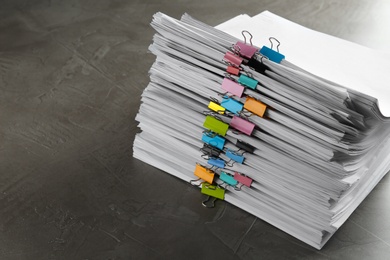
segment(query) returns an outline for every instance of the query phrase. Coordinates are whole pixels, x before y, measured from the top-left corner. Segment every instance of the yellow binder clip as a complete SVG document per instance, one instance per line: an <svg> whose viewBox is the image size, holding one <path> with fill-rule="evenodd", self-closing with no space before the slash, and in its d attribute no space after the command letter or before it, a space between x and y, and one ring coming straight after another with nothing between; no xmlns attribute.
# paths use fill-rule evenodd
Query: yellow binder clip
<svg viewBox="0 0 390 260"><path fill-rule="evenodd" d="M224 114L225 110L225 108L214 102L210 101L209 106L208 104L208 108L214 111L219 113L220 114Z"/></svg>

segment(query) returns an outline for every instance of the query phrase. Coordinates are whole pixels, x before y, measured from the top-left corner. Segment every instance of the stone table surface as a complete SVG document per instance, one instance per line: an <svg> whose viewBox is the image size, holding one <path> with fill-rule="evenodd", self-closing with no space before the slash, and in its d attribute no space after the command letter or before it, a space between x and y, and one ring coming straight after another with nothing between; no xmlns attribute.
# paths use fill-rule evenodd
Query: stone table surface
<svg viewBox="0 0 390 260"><path fill-rule="evenodd" d="M390 177L386 176L321 251L316 250L257 218L225 202L221 202L212 210L203 208L199 191L178 179L132 158L132 143L138 128L134 119L140 104L140 95L148 83L148 70L155 59L147 50L154 32L149 24L155 12L161 11L178 19L185 12L211 25L216 25L230 18L243 13L254 15L267 10L310 28L381 50L390 51L390 2L385 0L323 0L199 1L73 0L64 1L38 0L2 0L0 10L0 259L257 259L390 259Z"/></svg>

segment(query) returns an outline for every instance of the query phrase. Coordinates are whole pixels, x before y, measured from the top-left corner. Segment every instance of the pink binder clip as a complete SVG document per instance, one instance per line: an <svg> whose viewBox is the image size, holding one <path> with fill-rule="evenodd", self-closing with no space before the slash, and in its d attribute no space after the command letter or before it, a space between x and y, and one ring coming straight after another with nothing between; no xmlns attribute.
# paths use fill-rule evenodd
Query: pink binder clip
<svg viewBox="0 0 390 260"><path fill-rule="evenodd" d="M245 88L241 85L225 77L222 83L222 89L223 89L232 94L236 96L241 97L243 93L244 89Z"/></svg>
<svg viewBox="0 0 390 260"><path fill-rule="evenodd" d="M251 59L253 56L258 50L257 48L246 44L242 42L237 42L236 45L236 50L237 48L240 54L240 55L246 58Z"/></svg>
<svg viewBox="0 0 390 260"><path fill-rule="evenodd" d="M229 52L225 52L227 53L225 54L223 59L227 62L232 64L238 67L240 66L243 60L243 59L238 56L234 55L233 53L228 51Z"/></svg>
<svg viewBox="0 0 390 260"><path fill-rule="evenodd" d="M233 117L230 123L230 126L236 129L245 134L250 135L251 135L254 129L255 125L252 123L241 118L237 116L233 116Z"/></svg>
<svg viewBox="0 0 390 260"><path fill-rule="evenodd" d="M238 174L240 173L235 172L234 177L234 179L238 181L240 183L248 187L250 187L253 181L252 179L246 176L242 175Z"/></svg>

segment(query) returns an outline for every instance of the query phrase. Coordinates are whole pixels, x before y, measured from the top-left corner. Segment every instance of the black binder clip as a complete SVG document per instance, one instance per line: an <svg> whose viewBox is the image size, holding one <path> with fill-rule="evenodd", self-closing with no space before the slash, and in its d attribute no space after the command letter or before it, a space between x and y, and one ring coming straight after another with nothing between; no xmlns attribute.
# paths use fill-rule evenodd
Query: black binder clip
<svg viewBox="0 0 390 260"><path fill-rule="evenodd" d="M238 148L243 150L249 153L253 154L253 153L255 149L256 148L251 145L242 141L238 140L237 139L236 145Z"/></svg>

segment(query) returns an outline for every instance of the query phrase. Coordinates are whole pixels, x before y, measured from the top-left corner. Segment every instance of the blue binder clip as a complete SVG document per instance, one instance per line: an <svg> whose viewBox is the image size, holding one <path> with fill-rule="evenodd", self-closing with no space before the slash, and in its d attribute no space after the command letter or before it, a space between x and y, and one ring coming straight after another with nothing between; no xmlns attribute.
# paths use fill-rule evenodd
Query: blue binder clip
<svg viewBox="0 0 390 260"><path fill-rule="evenodd" d="M225 143L225 139L224 138L217 135L211 135L208 133L203 133L202 140L204 142L221 150L223 149Z"/></svg>
<svg viewBox="0 0 390 260"><path fill-rule="evenodd" d="M239 155L234 152L230 150L228 150L225 155L229 158L236 162L237 162L241 164L242 164L245 158L241 155Z"/></svg>
<svg viewBox="0 0 390 260"><path fill-rule="evenodd" d="M238 181L234 179L234 177L222 171L219 177L220 179L229 185L234 186L236 186L238 183Z"/></svg>
<svg viewBox="0 0 390 260"><path fill-rule="evenodd" d="M227 110L235 114L238 114L243 108L243 104L231 98L227 98L223 97L221 104L221 106L225 108Z"/></svg>
<svg viewBox="0 0 390 260"><path fill-rule="evenodd" d="M225 168L225 163L222 159L216 158L212 158L208 160L207 163L218 168Z"/></svg>
<svg viewBox="0 0 390 260"><path fill-rule="evenodd" d="M265 46L264 46L260 49L259 53L266 57L270 60L276 63L280 63L285 57L284 55L279 53L279 47L280 43L276 38L272 37L270 37L269 40L271 43L271 48L269 48ZM278 42L277 48L277 52L272 49L273 48L273 44L272 39Z"/></svg>

